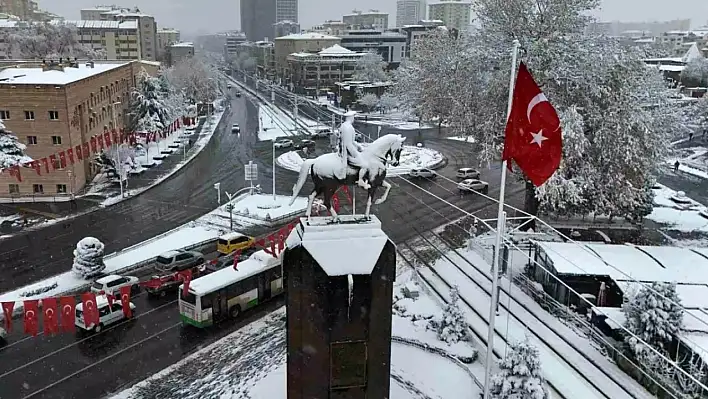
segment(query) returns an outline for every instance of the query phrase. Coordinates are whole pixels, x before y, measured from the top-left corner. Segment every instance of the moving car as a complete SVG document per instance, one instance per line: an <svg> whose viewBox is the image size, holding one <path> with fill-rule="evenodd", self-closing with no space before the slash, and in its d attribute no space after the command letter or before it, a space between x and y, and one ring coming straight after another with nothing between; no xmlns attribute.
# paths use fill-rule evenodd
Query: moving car
<svg viewBox="0 0 708 399"><path fill-rule="evenodd" d="M127 286L131 287L131 292L136 294L139 290L139 278L132 276L109 275L98 279L92 284L91 291L95 293L100 293L118 295L120 288Z"/></svg>
<svg viewBox="0 0 708 399"><path fill-rule="evenodd" d="M247 236L237 232L232 232L220 236L217 242L217 250L219 253L227 255L237 250L247 248L253 245L254 241L252 237Z"/></svg>
<svg viewBox="0 0 708 399"><path fill-rule="evenodd" d="M314 141L306 139L302 140L296 144L295 145L295 149L312 148L314 148L316 145Z"/></svg>
<svg viewBox="0 0 708 399"><path fill-rule="evenodd" d="M479 179L480 177L480 173L478 170L471 168L459 168L456 174L456 177L462 179Z"/></svg>
<svg viewBox="0 0 708 399"><path fill-rule="evenodd" d="M175 272L185 270L200 264L204 263L204 255L198 251L176 250L163 253L156 258L156 269L163 272Z"/></svg>
<svg viewBox="0 0 708 399"><path fill-rule="evenodd" d="M235 95L238 99L239 98L241 97L241 92L239 91L237 91Z"/></svg>
<svg viewBox="0 0 708 399"><path fill-rule="evenodd" d="M86 325L83 316L83 303L78 303L75 308L75 325L82 331L92 331L96 333L100 332L107 326L121 321L125 319L123 308L121 301L114 301L110 306L106 297L102 295L96 297L96 304L99 314L99 324ZM135 311L135 306L131 301L129 304L131 310Z"/></svg>
<svg viewBox="0 0 708 399"><path fill-rule="evenodd" d="M411 169L409 173L409 177L414 178L436 178L438 174L434 171L430 169L426 168L413 168L415 169Z"/></svg>
<svg viewBox="0 0 708 399"><path fill-rule="evenodd" d="M234 87L230 84L231 83L227 84L227 89L231 89Z"/></svg>
<svg viewBox="0 0 708 399"><path fill-rule="evenodd" d="M312 131L311 138L316 139L329 137L332 133L331 129L327 127L316 127L312 129Z"/></svg>
<svg viewBox="0 0 708 399"><path fill-rule="evenodd" d="M293 146L294 144L292 140L288 139L279 139L275 141L274 146L276 148L289 148Z"/></svg>
<svg viewBox="0 0 708 399"><path fill-rule="evenodd" d="M488 191L488 183L477 179L467 179L457 184L458 189L461 193L477 191L487 195Z"/></svg>
<svg viewBox="0 0 708 399"><path fill-rule="evenodd" d="M236 133L240 132L240 127L238 123L234 123L231 129L232 133Z"/></svg>

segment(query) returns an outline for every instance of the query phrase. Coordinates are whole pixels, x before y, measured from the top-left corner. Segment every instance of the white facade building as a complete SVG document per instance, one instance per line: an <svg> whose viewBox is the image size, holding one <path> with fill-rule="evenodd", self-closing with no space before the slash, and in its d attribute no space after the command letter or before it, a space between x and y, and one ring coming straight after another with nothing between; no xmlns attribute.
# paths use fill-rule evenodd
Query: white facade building
<svg viewBox="0 0 708 399"><path fill-rule="evenodd" d="M344 15L342 18L342 22L354 29L371 29L384 30L388 29L388 22L389 14L381 12L378 10L370 10L367 12L358 11L354 10L351 14Z"/></svg>
<svg viewBox="0 0 708 399"><path fill-rule="evenodd" d="M428 18L431 20L440 20L449 28L456 29L459 31L467 31L471 23L471 3L462 1L452 1L444 1L430 4Z"/></svg>
<svg viewBox="0 0 708 399"><path fill-rule="evenodd" d="M341 40L341 46L355 52L365 53L368 52L374 52L380 54L385 62L389 63L389 68L393 68L397 67L405 56L406 52L406 35L398 33L373 30L352 30L340 36Z"/></svg>
<svg viewBox="0 0 708 399"><path fill-rule="evenodd" d="M426 19L427 9L427 4L426 0L397 0L396 21L396 27L402 27L406 25L412 25L417 23L418 21Z"/></svg>

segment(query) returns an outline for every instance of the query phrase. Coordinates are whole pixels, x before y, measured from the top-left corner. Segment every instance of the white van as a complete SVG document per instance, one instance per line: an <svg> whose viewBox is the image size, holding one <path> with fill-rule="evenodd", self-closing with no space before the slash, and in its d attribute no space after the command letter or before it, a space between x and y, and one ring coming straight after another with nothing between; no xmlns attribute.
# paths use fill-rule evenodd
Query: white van
<svg viewBox="0 0 708 399"><path fill-rule="evenodd" d="M114 300L112 306L110 306L106 297L102 295L100 296L96 296L96 304L99 314L99 325L94 325L92 324L88 326L85 324L83 316L83 303L77 304L75 310L75 324L80 330L98 332L102 331L104 327L118 322L125 319L122 303L119 299ZM135 309L135 305L130 301L131 314Z"/></svg>

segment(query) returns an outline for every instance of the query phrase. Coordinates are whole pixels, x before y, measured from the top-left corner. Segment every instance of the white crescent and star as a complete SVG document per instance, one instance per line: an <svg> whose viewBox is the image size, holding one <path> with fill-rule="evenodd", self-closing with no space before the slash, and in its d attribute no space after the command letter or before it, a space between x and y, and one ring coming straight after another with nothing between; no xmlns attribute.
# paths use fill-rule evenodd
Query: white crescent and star
<svg viewBox="0 0 708 399"><path fill-rule="evenodd" d="M72 308L71 305L65 304L67 305L64 305L62 309L63 309L63 313L70 315L71 313Z"/></svg>
<svg viewBox="0 0 708 399"><path fill-rule="evenodd" d="M528 105L527 110L527 118L530 124L530 121L531 114L534 108L541 103L548 101L544 93L539 93L531 99ZM542 145L542 142L549 139L543 135L543 129L542 129L535 133L531 132L533 138L529 144L537 144L541 149Z"/></svg>
<svg viewBox="0 0 708 399"><path fill-rule="evenodd" d="M36 316L35 311L33 310L27 310L26 313L26 318L31 319L35 318Z"/></svg>
<svg viewBox="0 0 708 399"><path fill-rule="evenodd" d="M124 294L121 296L121 300L124 302L125 302L129 301L129 297L128 294Z"/></svg>
<svg viewBox="0 0 708 399"><path fill-rule="evenodd" d="M53 318L54 314L54 309L50 308L46 308L48 309L45 309L45 316L49 318Z"/></svg>

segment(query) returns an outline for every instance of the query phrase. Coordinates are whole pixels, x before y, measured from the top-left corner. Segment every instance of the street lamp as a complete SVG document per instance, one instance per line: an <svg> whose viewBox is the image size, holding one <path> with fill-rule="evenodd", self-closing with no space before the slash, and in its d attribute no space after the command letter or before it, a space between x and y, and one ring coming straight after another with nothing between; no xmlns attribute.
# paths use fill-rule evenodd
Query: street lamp
<svg viewBox="0 0 708 399"><path fill-rule="evenodd" d="M240 189L233 194L225 191L226 196L227 196L229 201L225 208L229 213L230 226L230 230L233 231L233 211L235 207L233 203L231 203L232 199L239 195L242 191L250 190L252 196L254 188L259 195L261 191L260 185L256 185L255 187L245 187ZM219 184L221 183L216 183Z"/></svg>
<svg viewBox="0 0 708 399"><path fill-rule="evenodd" d="M275 141L275 137L272 141L272 164L273 162L272 171L272 191L274 203L276 202L276 186L275 184L276 167L275 144L276 140Z"/></svg>
<svg viewBox="0 0 708 399"><path fill-rule="evenodd" d="M123 184L124 170L120 157L120 148L123 143L116 143L116 154L117 170L119 179L121 198L125 198L124 188ZM111 109L113 129L116 129L116 123L115 106L121 104L121 102L113 102L111 105Z"/></svg>

